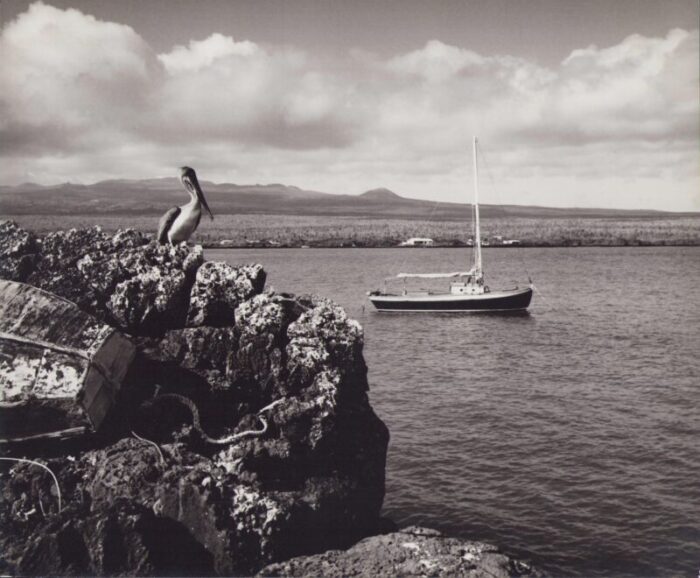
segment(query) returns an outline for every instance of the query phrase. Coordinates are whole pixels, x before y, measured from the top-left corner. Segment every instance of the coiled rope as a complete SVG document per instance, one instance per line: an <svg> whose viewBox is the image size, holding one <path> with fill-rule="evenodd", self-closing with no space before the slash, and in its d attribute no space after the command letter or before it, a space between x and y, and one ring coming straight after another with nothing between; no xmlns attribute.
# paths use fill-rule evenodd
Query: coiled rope
<svg viewBox="0 0 700 578"><path fill-rule="evenodd" d="M259 437L265 434L268 429L268 422L261 414L271 409L278 404L285 400L283 398L275 401L258 411L257 418L263 426L258 430L248 430L220 438L214 438L208 435L202 427L198 408L191 399L182 395L173 393L167 393L158 395L147 403L152 404L160 400L170 400L178 402L188 408L192 416L192 423L193 427L205 442L217 445L226 445L248 437Z"/></svg>

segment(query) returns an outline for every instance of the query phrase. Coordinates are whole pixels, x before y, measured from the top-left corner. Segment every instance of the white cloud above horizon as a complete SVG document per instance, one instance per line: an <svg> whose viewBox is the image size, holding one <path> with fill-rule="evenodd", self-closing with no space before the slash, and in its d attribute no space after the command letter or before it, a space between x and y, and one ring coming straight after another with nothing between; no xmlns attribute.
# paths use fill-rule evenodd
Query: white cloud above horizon
<svg viewBox="0 0 700 578"><path fill-rule="evenodd" d="M485 202L550 205L700 210L700 95L698 30L672 29L662 37L628 36L613 46L576 48L557 67L545 67L516 55L485 55L435 39L411 51L383 59L359 48L344 54L313 54L292 46L262 44L217 33L198 39L189 39L158 55L134 28L36 2L0 32L0 183L39 182L93 182L104 178L170 176L183 164L195 166L203 179L234 182L281 182L334 193L356 193L383 185L405 196L450 201L468 200L470 136L477 133L484 144L488 169L496 185Z"/></svg>

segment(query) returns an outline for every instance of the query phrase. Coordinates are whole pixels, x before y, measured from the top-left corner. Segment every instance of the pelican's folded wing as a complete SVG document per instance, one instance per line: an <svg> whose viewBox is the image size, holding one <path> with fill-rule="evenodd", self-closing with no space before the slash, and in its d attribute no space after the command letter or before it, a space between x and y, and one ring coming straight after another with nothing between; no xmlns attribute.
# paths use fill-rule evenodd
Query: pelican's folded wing
<svg viewBox="0 0 700 578"><path fill-rule="evenodd" d="M159 226L157 236L158 243L165 244L168 242L168 233L181 211L180 207L173 207L162 216L159 222Z"/></svg>

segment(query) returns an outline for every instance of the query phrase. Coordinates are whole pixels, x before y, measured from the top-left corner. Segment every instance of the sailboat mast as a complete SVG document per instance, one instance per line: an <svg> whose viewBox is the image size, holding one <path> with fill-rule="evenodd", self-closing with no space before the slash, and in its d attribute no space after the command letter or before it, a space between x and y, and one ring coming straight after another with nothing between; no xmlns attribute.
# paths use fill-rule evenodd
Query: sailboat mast
<svg viewBox="0 0 700 578"><path fill-rule="evenodd" d="M474 241L475 271L476 277L479 278L483 277L481 247L480 221L478 199L478 178L477 155L477 139L474 135L473 142L473 163L474 167L473 171L474 179L474 213L475 217L474 221L475 231L474 233L475 237Z"/></svg>

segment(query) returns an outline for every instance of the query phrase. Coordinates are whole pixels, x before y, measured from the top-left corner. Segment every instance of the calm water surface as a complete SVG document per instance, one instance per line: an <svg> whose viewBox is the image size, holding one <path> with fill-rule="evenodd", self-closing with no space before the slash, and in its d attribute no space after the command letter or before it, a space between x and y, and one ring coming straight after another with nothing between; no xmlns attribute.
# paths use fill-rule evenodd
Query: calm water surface
<svg viewBox="0 0 700 578"><path fill-rule="evenodd" d="M554 575L609 576L697 576L700 565L700 248L610 248L534 249L485 249L487 281L493 288L511 286L514 276L527 281L527 269L538 287L528 316L514 317L477 314L380 314L372 311L364 293L380 285L382 277L404 271L421 272L465 269L466 254L456 249L209 250L206 257L236 263L261 262L268 272L268 285L280 291L317 293L333 298L364 324L372 405L391 430L385 513L400 524L425 524L462 537L494 542L510 553L527 557Z"/></svg>

